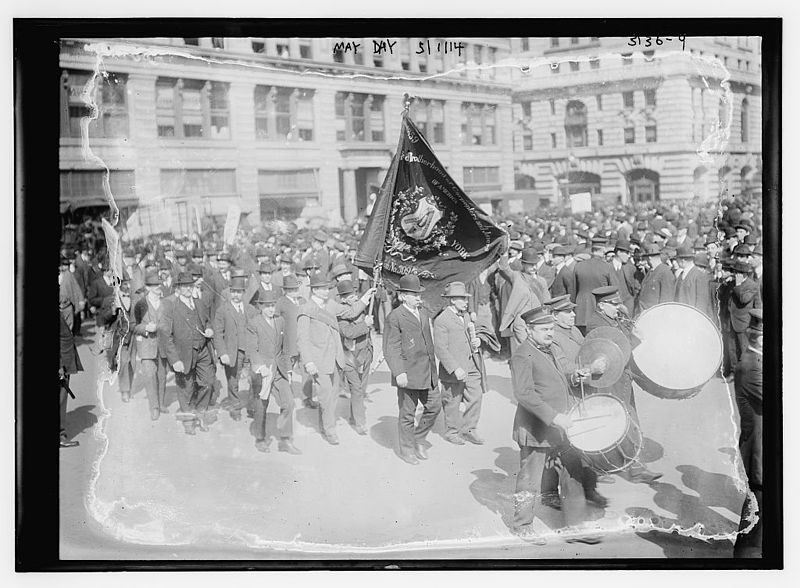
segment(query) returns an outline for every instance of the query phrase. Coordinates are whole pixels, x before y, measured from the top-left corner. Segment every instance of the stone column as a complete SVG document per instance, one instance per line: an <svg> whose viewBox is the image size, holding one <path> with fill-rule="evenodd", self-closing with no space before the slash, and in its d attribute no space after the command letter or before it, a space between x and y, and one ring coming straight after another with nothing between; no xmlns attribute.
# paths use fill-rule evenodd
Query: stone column
<svg viewBox="0 0 800 588"><path fill-rule="evenodd" d="M357 203L355 171L354 169L342 169L343 179L343 192L342 196L344 204L344 211L345 221L351 221L357 216Z"/></svg>

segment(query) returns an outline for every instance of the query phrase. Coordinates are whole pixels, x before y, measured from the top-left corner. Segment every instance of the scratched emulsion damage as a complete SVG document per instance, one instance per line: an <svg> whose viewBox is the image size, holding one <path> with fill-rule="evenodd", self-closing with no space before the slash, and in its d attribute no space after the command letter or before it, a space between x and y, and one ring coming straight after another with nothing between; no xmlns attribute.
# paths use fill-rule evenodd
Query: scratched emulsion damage
<svg viewBox="0 0 800 588"><path fill-rule="evenodd" d="M165 533L164 523L176 519L176 513L166 506L148 503L129 504L123 496L112 502L104 502L97 497L96 489L103 459L108 452L109 444L106 428L110 413L103 400L104 385L113 386L117 375L106 368L100 370L96 392L101 412L93 433L100 443L100 450L92 466L92 473L85 501L89 512L114 537L131 543L169 545L189 545L201 538L217 537L252 548L307 553L331 553L345 550L357 553L384 553L398 550L415 551L452 547L505 545L512 539L510 535L406 542L379 546L319 543L302 541L299 533L290 541L271 540L234 528L226 528L218 523L206 527L194 526L188 534ZM111 221L104 223L109 249L109 260L121 259L118 236L115 228L119 219L119 212L109 185L110 170L103 160L91 151L88 130L89 124L100 115L94 98L99 79L107 77L103 61L105 57L153 60L162 57L175 57L215 64L233 65L266 71L286 73L286 69L232 59L202 56L169 48L158 49L123 43L93 43L84 45L85 52L96 55L94 73L88 81L82 95L83 102L91 108L91 116L81 119L82 149L84 159L105 169L103 188L111 210ZM709 533L700 522L687 527L660 516L640 517L623 514L602 519L586 529L550 529L542 524L537 530L545 538L564 538L592 530L604 533L657 531L705 540L735 540L737 533ZM536 68L574 61L589 62L589 57L563 56L557 60L549 56L529 59L507 58L493 65L463 64L443 72L426 76L351 74L336 74L308 69L293 73L304 76L419 82L466 71L477 71L498 68L515 68L526 74ZM691 55L692 63L709 92L720 97L728 107L733 103L729 71L718 58ZM729 107L724 109L728 117L701 139L697 152L702 164L713 164L716 158L724 157L732 125L733 109ZM754 497L748 486L741 458L737 457L730 460L738 491L749 494L751 507L746 514L749 525L741 532L749 532L758 520ZM140 509L148 513L154 522L144 526L129 526L114 518L119 509L135 512ZM728 389L729 416L736 432L738 427L732 395ZM686 55L684 51L663 51L659 57ZM710 86L708 76L720 80L719 89ZM735 434L730 440L732 447L739 447ZM621 57L620 53L607 53L601 57ZM118 282L114 294L119 295Z"/></svg>

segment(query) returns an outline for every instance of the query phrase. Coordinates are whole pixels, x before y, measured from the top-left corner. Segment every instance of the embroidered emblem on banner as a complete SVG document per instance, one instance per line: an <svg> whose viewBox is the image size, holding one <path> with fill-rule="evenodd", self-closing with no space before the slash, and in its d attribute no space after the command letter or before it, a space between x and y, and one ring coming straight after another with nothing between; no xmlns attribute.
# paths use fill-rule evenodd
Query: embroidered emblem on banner
<svg viewBox="0 0 800 588"><path fill-rule="evenodd" d="M404 261L411 261L421 254L437 253L448 244L455 228L457 217L452 211L446 211L439 198L423 187L419 186L398 192L392 205L386 251L390 255L397 255Z"/></svg>

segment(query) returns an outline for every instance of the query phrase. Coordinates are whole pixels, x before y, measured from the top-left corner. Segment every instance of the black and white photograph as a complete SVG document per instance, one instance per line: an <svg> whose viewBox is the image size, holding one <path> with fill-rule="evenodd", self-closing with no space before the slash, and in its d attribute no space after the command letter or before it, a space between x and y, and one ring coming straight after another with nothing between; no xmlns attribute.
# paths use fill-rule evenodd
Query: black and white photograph
<svg viewBox="0 0 800 588"><path fill-rule="evenodd" d="M17 211L58 217L39 249L26 248L30 233L17 218L17 294L28 307L21 272L33 264L45 285L58 248L60 331L58 452L50 492L57 492L57 550L61 562L200 561L333 561L550 560L581 566L582 561L706 559L731 567L758 567L771 540L773 565L780 560L781 490L780 246L779 113L767 108L770 59L780 59L781 19L713 23L703 35L696 23L618 26L574 27L600 36L545 36L548 24L539 21L528 38L514 25L450 24L437 37L435 24L364 28L328 21L317 30L309 22L177 20L128 26L123 20L108 24L70 21L47 56L48 131L39 148L58 140L50 192L33 197L17 175ZM47 337L55 287L37 299L39 337ZM29 145L16 155L28 178L36 156L31 127L16 123ZM55 398L39 390L21 426L34 426L30 410L55 414ZM46 447L56 447L54 417L35 426ZM17 316L17 346L30 354L37 346ZM22 359L26 369L55 372L54 366Z"/></svg>

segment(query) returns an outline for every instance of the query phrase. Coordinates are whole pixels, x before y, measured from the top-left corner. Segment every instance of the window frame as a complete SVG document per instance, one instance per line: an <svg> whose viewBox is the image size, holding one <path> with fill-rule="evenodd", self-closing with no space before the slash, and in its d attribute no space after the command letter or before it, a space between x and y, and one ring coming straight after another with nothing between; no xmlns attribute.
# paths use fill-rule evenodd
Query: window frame
<svg viewBox="0 0 800 588"><path fill-rule="evenodd" d="M230 83L224 82L191 78L181 78L159 77L155 79L156 99L156 124L159 138L196 140L228 141L233 138L231 119L230 96ZM199 136L187 135L186 130L184 87L188 81L190 86L199 86L189 90L199 90L200 94L199 100L200 126L201 132ZM168 107L158 105L158 88L172 88L172 104ZM162 134L158 116L165 116L168 111L171 115L173 126L173 135ZM224 118L227 124L224 128L228 130L225 137L215 134L213 120ZM219 89L223 90L225 107L214 107L212 93Z"/></svg>

